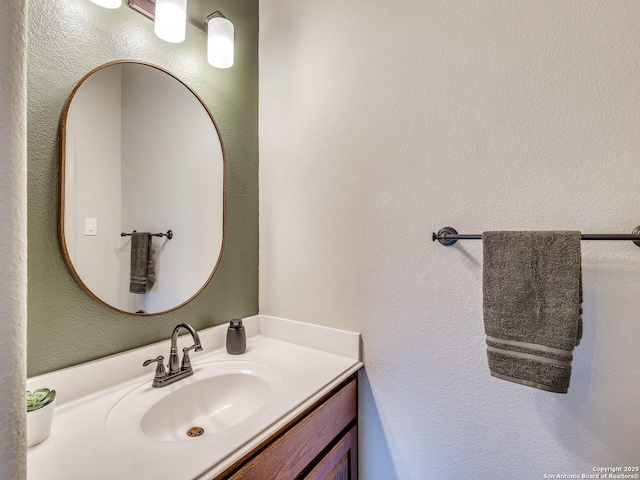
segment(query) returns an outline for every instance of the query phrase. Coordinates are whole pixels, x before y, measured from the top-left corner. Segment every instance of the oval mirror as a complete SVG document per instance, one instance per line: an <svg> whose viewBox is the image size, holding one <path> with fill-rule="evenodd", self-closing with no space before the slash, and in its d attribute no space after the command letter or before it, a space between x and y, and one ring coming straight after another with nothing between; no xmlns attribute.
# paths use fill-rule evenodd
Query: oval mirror
<svg viewBox="0 0 640 480"><path fill-rule="evenodd" d="M192 90L170 73L154 65L134 62L119 61L100 66L85 76L73 90L63 110L61 128L59 239L64 260L73 276L90 296L120 312L143 314L160 314L178 308L194 298L212 278L221 257L224 242L225 162L224 149L216 123L201 99Z"/></svg>

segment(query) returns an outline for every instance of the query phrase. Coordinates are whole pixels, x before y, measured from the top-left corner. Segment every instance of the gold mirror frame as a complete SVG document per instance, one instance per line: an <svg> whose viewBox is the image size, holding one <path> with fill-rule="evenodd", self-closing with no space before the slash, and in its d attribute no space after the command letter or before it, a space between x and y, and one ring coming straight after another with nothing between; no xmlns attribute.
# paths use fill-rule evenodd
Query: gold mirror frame
<svg viewBox="0 0 640 480"><path fill-rule="evenodd" d="M58 215L58 239L63 259L71 275L81 288L93 299L112 310L124 314L145 317L160 315L168 313L178 309L189 303L203 291L210 282L219 267L224 250L226 239L226 154L223 140L218 126L210 111L200 96L184 82L171 72L155 64L134 60L116 60L100 65L89 72L76 84L66 101L62 111L59 129L60 139L59 164ZM222 217L220 250L215 264L211 273L204 283L193 295L183 302L171 308L156 312L145 313L127 311L110 304L100 298L87 286L78 273L70 257L65 236L65 187L66 181L67 119L71 103L79 89L91 75L105 68L118 64L136 64L151 67L168 75L185 87L197 100L204 109L215 129L220 145L222 157Z"/></svg>

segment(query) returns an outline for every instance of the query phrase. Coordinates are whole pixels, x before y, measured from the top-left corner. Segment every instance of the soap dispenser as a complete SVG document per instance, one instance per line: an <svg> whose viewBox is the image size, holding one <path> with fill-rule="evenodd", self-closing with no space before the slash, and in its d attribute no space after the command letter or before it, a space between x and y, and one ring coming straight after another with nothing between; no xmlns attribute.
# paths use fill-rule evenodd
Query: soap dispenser
<svg viewBox="0 0 640 480"><path fill-rule="evenodd" d="M246 349L246 333L241 319L232 319L228 328L226 342L227 353L235 355L244 353Z"/></svg>

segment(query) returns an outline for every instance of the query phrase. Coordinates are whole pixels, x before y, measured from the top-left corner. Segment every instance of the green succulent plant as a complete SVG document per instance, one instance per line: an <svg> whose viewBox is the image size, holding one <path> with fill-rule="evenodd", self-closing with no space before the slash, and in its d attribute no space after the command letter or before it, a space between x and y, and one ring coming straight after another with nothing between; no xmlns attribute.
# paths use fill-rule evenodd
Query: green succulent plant
<svg viewBox="0 0 640 480"><path fill-rule="evenodd" d="M56 395L56 391L45 388L39 388L33 392L27 391L27 412L29 412L40 409L49 404L55 399Z"/></svg>

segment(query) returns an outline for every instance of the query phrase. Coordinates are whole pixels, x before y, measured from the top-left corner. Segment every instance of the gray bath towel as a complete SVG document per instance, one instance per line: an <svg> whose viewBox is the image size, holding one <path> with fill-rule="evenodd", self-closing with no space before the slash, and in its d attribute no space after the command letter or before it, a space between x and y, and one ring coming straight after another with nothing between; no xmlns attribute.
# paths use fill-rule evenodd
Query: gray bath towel
<svg viewBox="0 0 640 480"><path fill-rule="evenodd" d="M580 232L564 231L560 232L483 232L483 288L484 320L489 368L494 377L557 393L567 393L570 379L573 349L579 342L582 331L581 318L581 273Z"/></svg>
<svg viewBox="0 0 640 480"><path fill-rule="evenodd" d="M155 269L153 259L152 242L152 238L148 232L133 232L131 243L131 262L130 285L130 292L137 294L144 294L152 287L155 281Z"/></svg>

